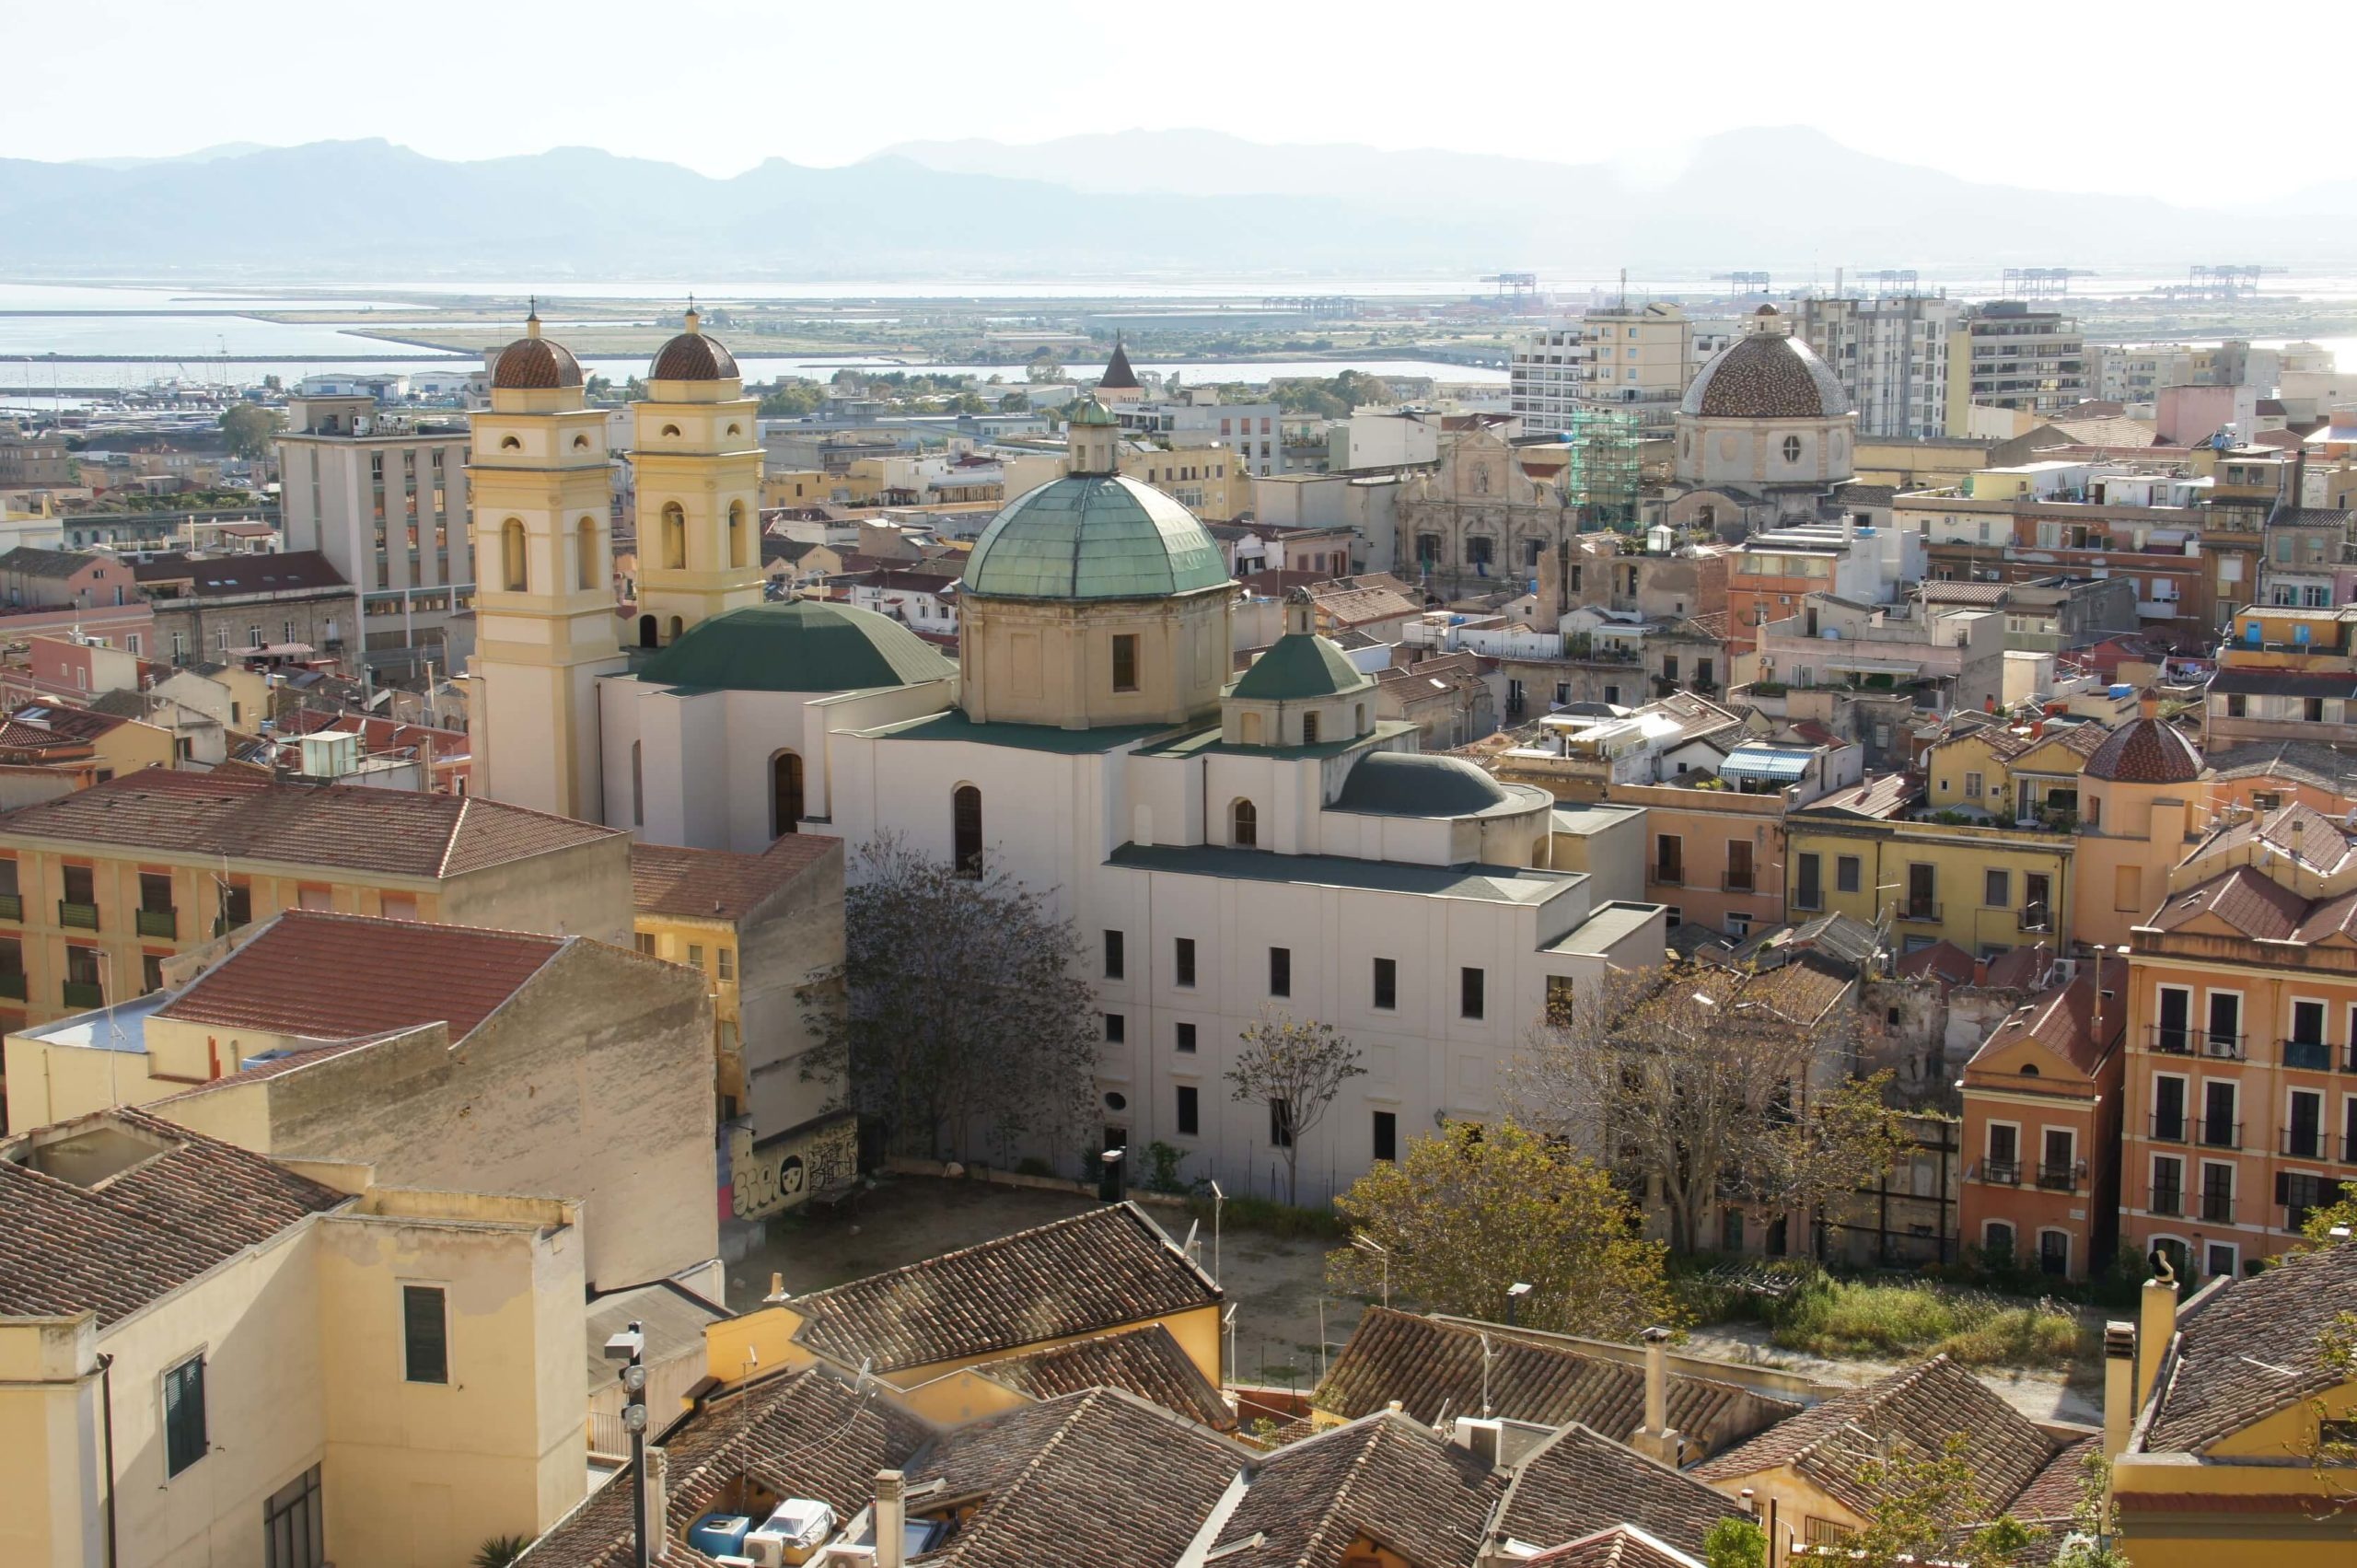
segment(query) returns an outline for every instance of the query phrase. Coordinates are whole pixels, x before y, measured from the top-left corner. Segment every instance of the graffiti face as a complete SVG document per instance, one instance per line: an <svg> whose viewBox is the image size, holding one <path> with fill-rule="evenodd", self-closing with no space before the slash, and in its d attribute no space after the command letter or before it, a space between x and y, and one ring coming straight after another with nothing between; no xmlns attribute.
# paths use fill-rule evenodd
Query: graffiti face
<svg viewBox="0 0 2357 1568"><path fill-rule="evenodd" d="M855 1120L846 1117L757 1153L749 1132L741 1128L731 1131L729 1141L732 1209L737 1219L751 1219L797 1207L816 1190L856 1175L857 1139Z"/></svg>

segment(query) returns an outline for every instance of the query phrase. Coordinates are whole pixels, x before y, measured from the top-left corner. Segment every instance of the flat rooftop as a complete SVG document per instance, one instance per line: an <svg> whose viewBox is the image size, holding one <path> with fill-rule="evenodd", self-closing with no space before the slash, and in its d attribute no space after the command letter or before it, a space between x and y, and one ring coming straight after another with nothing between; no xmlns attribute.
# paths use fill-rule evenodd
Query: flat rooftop
<svg viewBox="0 0 2357 1568"><path fill-rule="evenodd" d="M1460 866L1439 866L1324 855L1285 855L1216 846L1139 845L1132 843L1117 847L1105 864L1146 871L1272 883L1284 883L1527 906L1542 904L1584 878L1585 874L1477 864Z"/></svg>

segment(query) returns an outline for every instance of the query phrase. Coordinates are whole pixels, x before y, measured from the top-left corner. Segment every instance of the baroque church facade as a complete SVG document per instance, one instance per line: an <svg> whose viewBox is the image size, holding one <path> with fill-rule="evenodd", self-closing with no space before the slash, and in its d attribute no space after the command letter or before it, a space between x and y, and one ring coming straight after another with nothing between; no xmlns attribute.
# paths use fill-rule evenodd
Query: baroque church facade
<svg viewBox="0 0 2357 1568"><path fill-rule="evenodd" d="M1008 503L977 540L961 584L960 645L954 662L893 620L836 602L761 602L758 571L758 445L733 359L692 323L658 354L635 418L644 586L640 618L625 626L603 588L605 465L572 356L533 329L501 355L475 439L478 531L492 548L477 664L486 794L634 830L648 842L758 852L783 832L829 832L858 846L887 832L943 861L1003 869L1047 897L1084 938L1104 1038L1087 1147L1037 1151L1075 1174L1104 1147L1168 1143L1185 1153L1182 1174L1268 1193L1290 1133L1266 1105L1236 1103L1225 1080L1244 1028L1271 1009L1332 1024L1359 1046L1363 1067L1298 1150L1304 1199L1322 1197L1446 1120L1500 1115L1503 1069L1554 987L1660 961L1664 909L1608 896L1585 866L1597 851L1542 789L1500 783L1467 761L1419 753L1413 726L1376 718L1373 679L1317 631L1306 597L1286 607L1286 633L1238 676L1232 655L1237 589L1211 532L1173 497L1116 472L1116 417L1092 397L1070 421L1068 473Z"/></svg>

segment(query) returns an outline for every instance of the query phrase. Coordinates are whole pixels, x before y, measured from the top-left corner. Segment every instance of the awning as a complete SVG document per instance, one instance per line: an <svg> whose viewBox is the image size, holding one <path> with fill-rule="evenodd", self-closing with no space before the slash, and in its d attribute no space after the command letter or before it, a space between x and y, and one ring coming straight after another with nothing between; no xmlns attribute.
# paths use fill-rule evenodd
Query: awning
<svg viewBox="0 0 2357 1568"><path fill-rule="evenodd" d="M1873 674L1887 674L1912 678L1923 673L1917 664L1876 660L1862 657L1835 655L1818 657L1817 661L1827 668Z"/></svg>
<svg viewBox="0 0 2357 1568"><path fill-rule="evenodd" d="M1726 756L1719 770L1722 776L1731 775L1782 781L1797 781L1805 774L1812 752L1750 747L1739 747Z"/></svg>

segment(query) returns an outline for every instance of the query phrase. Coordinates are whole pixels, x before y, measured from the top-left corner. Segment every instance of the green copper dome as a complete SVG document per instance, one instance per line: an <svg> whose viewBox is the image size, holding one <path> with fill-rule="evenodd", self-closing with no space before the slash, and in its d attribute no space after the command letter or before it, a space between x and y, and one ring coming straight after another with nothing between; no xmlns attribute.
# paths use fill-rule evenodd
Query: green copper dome
<svg viewBox="0 0 2357 1568"><path fill-rule="evenodd" d="M880 614L842 604L807 599L742 607L698 624L640 668L637 679L676 687L792 692L833 692L918 684L955 674L955 665L901 623Z"/></svg>
<svg viewBox="0 0 2357 1568"><path fill-rule="evenodd" d="M1231 580L1219 546L1202 524L1178 499L1127 477L1083 474L1058 479L1019 496L1002 510L978 540L962 577L966 592L979 596L1054 600L1130 599L1168 597L1218 587Z"/></svg>
<svg viewBox="0 0 2357 1568"><path fill-rule="evenodd" d="M1290 633L1279 639L1260 656L1228 691L1229 697L1251 701L1298 701L1337 696L1372 686L1373 679L1357 669L1335 643L1311 633Z"/></svg>

